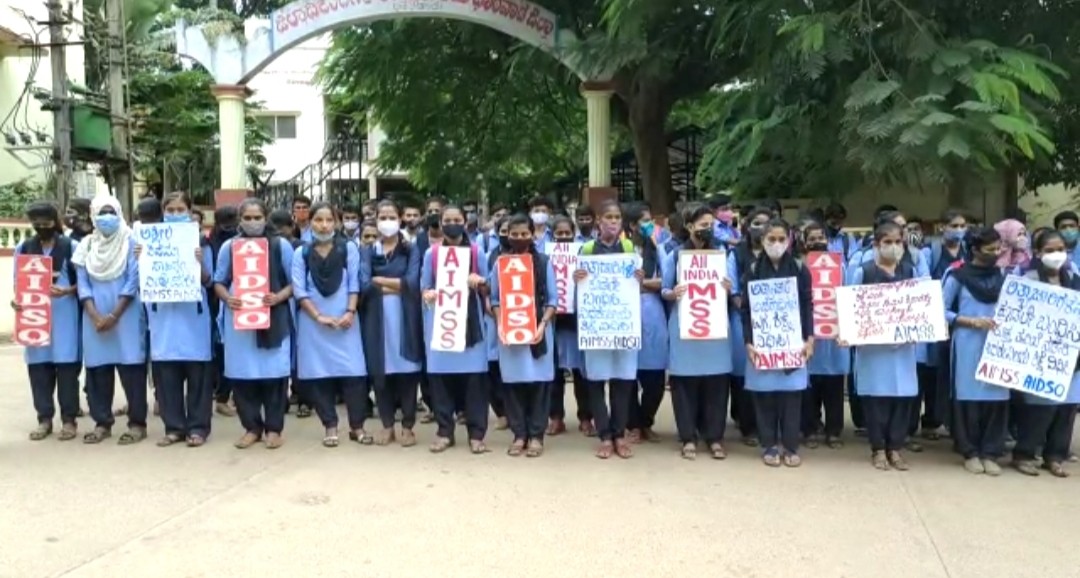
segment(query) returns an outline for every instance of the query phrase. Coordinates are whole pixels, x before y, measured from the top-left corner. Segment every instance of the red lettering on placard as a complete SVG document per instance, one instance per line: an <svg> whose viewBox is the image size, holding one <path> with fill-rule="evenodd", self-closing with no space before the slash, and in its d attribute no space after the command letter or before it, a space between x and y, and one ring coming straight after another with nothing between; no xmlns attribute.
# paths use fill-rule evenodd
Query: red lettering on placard
<svg viewBox="0 0 1080 578"><path fill-rule="evenodd" d="M454 352L463 352L466 348L466 331L468 299L470 294L468 286L468 275L471 268L472 253L470 247L453 247L442 245L431 248L434 253L433 262L436 266L434 284L436 296L431 344L432 350Z"/></svg>
<svg viewBox="0 0 1080 578"><path fill-rule="evenodd" d="M686 297L692 321L689 332L692 337L699 338L704 338L710 335L711 331L710 312L710 304L718 299L717 284L708 285L698 282L688 284Z"/></svg>
<svg viewBox="0 0 1080 578"><path fill-rule="evenodd" d="M806 264L812 280L813 320L815 338L834 340L838 337L839 329L839 318L836 303L836 288L843 285L843 258L840 253L830 252L812 252L807 255Z"/></svg>
<svg viewBox="0 0 1080 578"><path fill-rule="evenodd" d="M16 275L15 300L19 308L16 313L14 338L16 343L28 347L39 347L51 345L52 297L50 292L52 284L52 260L50 256L36 255L17 255L16 260Z"/></svg>
<svg viewBox="0 0 1080 578"><path fill-rule="evenodd" d="M756 368L760 370L767 370L797 368L803 366L805 362L802 352L794 351L771 351L769 352L762 352L757 355Z"/></svg>
<svg viewBox="0 0 1080 578"><path fill-rule="evenodd" d="M500 306L499 325L504 345L518 345L531 344L537 332L536 298L534 287L534 275L532 258L526 255L505 255L496 260L500 295Z"/></svg>
<svg viewBox="0 0 1080 578"><path fill-rule="evenodd" d="M724 253L712 250L702 251L685 250L679 253L677 268L678 274L677 283L686 288L686 292L679 301L680 339L707 340L726 339L728 326L726 305L727 293L722 284L726 276L726 257Z"/></svg>
<svg viewBox="0 0 1080 578"><path fill-rule="evenodd" d="M270 293L269 266L269 247L267 238L233 239L231 248L233 280L231 289L234 296L240 299L242 303L241 309L233 311L234 329L240 331L267 329L270 327L270 307L262 301Z"/></svg>

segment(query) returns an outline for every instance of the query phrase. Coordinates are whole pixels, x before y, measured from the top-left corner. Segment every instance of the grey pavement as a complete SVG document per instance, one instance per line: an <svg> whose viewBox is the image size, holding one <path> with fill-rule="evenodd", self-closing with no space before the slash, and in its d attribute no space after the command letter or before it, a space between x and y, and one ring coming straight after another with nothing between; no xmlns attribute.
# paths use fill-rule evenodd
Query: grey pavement
<svg viewBox="0 0 1080 578"><path fill-rule="evenodd" d="M26 440L34 419L19 348L0 348L0 513L0 576L16 578L50 576L90 577L143 576L166 578L277 576L318 577L511 576L515 578L576 576L725 577L864 577L887 578L1080 576L1080 464L1073 479L1027 478L1009 469L999 479L966 474L943 441L910 458L911 472L880 472L871 468L865 443L848 437L845 450L804 450L803 468L766 469L753 451L732 440L727 461L679 459L669 403L665 402L658 428L665 442L638 446L634 459L601 461L591 456L595 445L575 432L550 439L542 459L508 458L503 451L510 440L506 431L488 435L494 453L473 457L463 443L439 456L426 450L434 426L419 426L419 447L365 447L345 442L337 449L322 448L318 419L287 419L285 448L237 450L230 445L241 433L237 420L215 416L213 437L205 448L157 448L152 441L163 432L159 420L151 424L151 438L136 447L117 447L115 437L96 447L70 442Z"/></svg>

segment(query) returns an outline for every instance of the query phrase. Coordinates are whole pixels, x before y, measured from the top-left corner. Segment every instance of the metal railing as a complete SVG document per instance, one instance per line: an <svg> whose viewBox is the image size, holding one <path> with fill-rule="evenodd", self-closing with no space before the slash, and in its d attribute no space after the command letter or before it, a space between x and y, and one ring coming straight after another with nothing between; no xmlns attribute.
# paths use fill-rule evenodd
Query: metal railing
<svg viewBox="0 0 1080 578"><path fill-rule="evenodd" d="M307 166L290 179L273 183L255 183L256 196L263 200L271 209L289 207L293 198L299 195L304 195L316 200L323 200L331 202L338 206L350 202L358 202L367 186L362 170L362 164L368 161L368 143L366 137L338 136L327 141L321 158Z"/></svg>

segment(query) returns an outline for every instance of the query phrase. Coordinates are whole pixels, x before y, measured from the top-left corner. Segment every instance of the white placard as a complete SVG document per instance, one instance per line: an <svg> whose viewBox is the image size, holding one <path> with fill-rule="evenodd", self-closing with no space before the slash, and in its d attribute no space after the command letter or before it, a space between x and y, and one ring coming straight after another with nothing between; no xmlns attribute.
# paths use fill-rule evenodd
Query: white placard
<svg viewBox="0 0 1080 578"><path fill-rule="evenodd" d="M945 321L941 281L925 278L894 282L840 287L836 288L836 300L839 317L839 339L851 345L877 345L936 342L948 339L948 329Z"/></svg>
<svg viewBox="0 0 1080 578"><path fill-rule="evenodd" d="M179 223L135 224L134 237L141 250L138 262L139 270L140 297L143 303L196 302L202 301L201 265L196 258L196 249L200 248L199 227L195 222Z"/></svg>
<svg viewBox="0 0 1080 578"><path fill-rule="evenodd" d="M634 277L640 258L632 253L595 256L578 256L578 268L586 271L589 276L577 286L578 345L581 350L640 350L641 343L640 282Z"/></svg>
<svg viewBox="0 0 1080 578"><path fill-rule="evenodd" d="M555 274L557 299L557 314L573 314L575 310L575 297L573 275L574 271L578 268L577 264L578 256L582 243L546 243L545 251L549 257Z"/></svg>
<svg viewBox="0 0 1080 578"><path fill-rule="evenodd" d="M1063 401L1068 394L1080 348L1080 293L1021 277L1009 276L1003 285L994 316L997 327L988 334L976 372L976 378L981 381L1056 401Z"/></svg>
<svg viewBox="0 0 1080 578"><path fill-rule="evenodd" d="M778 370L804 367L805 363L803 352L804 342L802 335L801 316L796 276L752 281L748 285L748 294L752 326L752 342L757 353L755 367L760 370Z"/></svg>
<svg viewBox="0 0 1080 578"><path fill-rule="evenodd" d="M435 253L435 284L436 296L430 348L435 351L462 352L466 349L466 335L469 297L468 278L471 268L471 247L453 247L439 245L432 248Z"/></svg>
<svg viewBox="0 0 1080 578"><path fill-rule="evenodd" d="M684 340L720 340L727 339L729 335L729 323L727 302L728 294L721 282L727 275L727 254L722 251L698 251L684 250L679 252L677 283L687 287L686 293L680 298L678 309L680 332L680 338Z"/></svg>

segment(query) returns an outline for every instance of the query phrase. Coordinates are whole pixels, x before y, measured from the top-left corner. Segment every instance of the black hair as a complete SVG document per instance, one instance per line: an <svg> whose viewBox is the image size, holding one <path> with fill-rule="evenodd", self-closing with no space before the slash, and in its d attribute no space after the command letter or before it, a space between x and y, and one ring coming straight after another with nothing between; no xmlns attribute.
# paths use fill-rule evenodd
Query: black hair
<svg viewBox="0 0 1080 578"><path fill-rule="evenodd" d="M890 234L895 233L902 238L903 228L891 221L887 221L876 226L873 235L874 241L881 241L882 239Z"/></svg>
<svg viewBox="0 0 1080 578"><path fill-rule="evenodd" d="M695 206L691 207L689 211L684 211L679 214L679 218L683 219L683 226L688 232L690 226L705 215L711 215L714 209L707 205L699 204ZM671 218L675 218L674 214Z"/></svg>
<svg viewBox="0 0 1080 578"><path fill-rule="evenodd" d="M904 216L899 211L889 210L890 211L877 212L874 224L875 228L885 223L895 222L896 218Z"/></svg>
<svg viewBox="0 0 1080 578"><path fill-rule="evenodd" d="M231 224L235 225L239 215L238 207L234 205L223 205L223 206L216 208L214 212L214 228L218 229L225 224Z"/></svg>
<svg viewBox="0 0 1080 578"><path fill-rule="evenodd" d="M1080 218L1075 211L1067 210L1056 214L1053 221L1053 225L1055 229L1059 229L1062 221L1071 220L1075 223L1080 224Z"/></svg>
<svg viewBox="0 0 1080 578"><path fill-rule="evenodd" d="M190 196L186 192L180 191L174 191L163 195L161 203L162 209L170 203L174 201L180 201L186 206L189 211L192 209L192 204Z"/></svg>
<svg viewBox="0 0 1080 578"><path fill-rule="evenodd" d="M561 214L554 217L549 224L549 228L551 229L553 234L560 224L564 224L568 226L573 233L576 229L575 225L568 216L562 215Z"/></svg>
<svg viewBox="0 0 1080 578"><path fill-rule="evenodd" d="M162 203L155 197L147 197L140 200L137 206L136 212L139 221L148 222L160 222L163 218L163 212Z"/></svg>
<svg viewBox="0 0 1080 578"><path fill-rule="evenodd" d="M578 206L576 213L576 218L585 217L592 217L595 221L595 212L592 206L588 204Z"/></svg>
<svg viewBox="0 0 1080 578"><path fill-rule="evenodd" d="M774 217L769 221L765 227L764 231L769 231L776 228L780 228L784 229L785 233L790 234L791 228L790 224L782 218L778 217Z"/></svg>
<svg viewBox="0 0 1080 578"><path fill-rule="evenodd" d="M1061 240L1064 244L1064 238L1058 231L1046 228L1041 228L1033 234L1033 247L1036 252L1041 252L1049 241L1055 238Z"/></svg>
<svg viewBox="0 0 1080 578"><path fill-rule="evenodd" d="M946 209L941 216L941 223L944 225L949 223L956 218L961 217L967 220L966 214L962 211L957 209Z"/></svg>
<svg viewBox="0 0 1080 578"><path fill-rule="evenodd" d="M325 209L329 210L331 212L331 216L336 219L337 217L337 213L334 207L331 203L324 201L320 201L313 204L310 210L310 214L312 218L316 215L318 211Z"/></svg>
<svg viewBox="0 0 1080 578"><path fill-rule="evenodd" d="M510 216L504 216L495 221L493 226L493 230L496 236L499 236L499 231L505 223L506 224L510 219Z"/></svg>
<svg viewBox="0 0 1080 578"><path fill-rule="evenodd" d="M504 210L509 210L509 207L504 203L499 202L491 205L490 210L491 214Z"/></svg>
<svg viewBox="0 0 1080 578"><path fill-rule="evenodd" d="M289 227L294 226L294 220L290 210L279 208L279 209L272 210L267 219L271 225L276 228Z"/></svg>
<svg viewBox="0 0 1080 578"><path fill-rule="evenodd" d="M442 219L446 212L451 210L455 210L461 213L462 218L464 219L466 215L464 209L460 206L453 203L445 204L439 214L440 224Z"/></svg>
<svg viewBox="0 0 1080 578"><path fill-rule="evenodd" d="M45 200L37 200L29 203L25 211L27 219L32 221L36 219L41 220L53 220L53 230L59 235L63 233L63 225L61 221L58 208L53 202Z"/></svg>
<svg viewBox="0 0 1080 578"><path fill-rule="evenodd" d="M836 202L832 202L824 209L823 216L826 218L836 218L847 219L847 211L843 204Z"/></svg>
<svg viewBox="0 0 1080 578"><path fill-rule="evenodd" d="M758 207L751 210L744 219L744 220L748 229L750 224L754 219L754 218L760 215L764 215L768 217L770 221L774 219L774 216L771 210L765 207Z"/></svg>
<svg viewBox="0 0 1080 578"><path fill-rule="evenodd" d="M290 205L293 209L298 204L305 204L309 206L313 203L310 198L304 195L300 194L293 197Z"/></svg>
<svg viewBox="0 0 1080 578"><path fill-rule="evenodd" d="M90 199L80 198L76 198L69 201L68 208L82 214L89 215L91 208L91 203Z"/></svg>
<svg viewBox="0 0 1080 578"><path fill-rule="evenodd" d="M370 199L363 202L361 208L375 207L379 201L376 199ZM350 206L356 207L354 203L346 206L346 208ZM355 212L360 212L358 211L352 211ZM343 209L343 211L345 210L347 209Z"/></svg>
<svg viewBox="0 0 1080 578"><path fill-rule="evenodd" d="M723 206L731 206L731 197L726 194L718 194L708 198L708 207L714 211Z"/></svg>
<svg viewBox="0 0 1080 578"><path fill-rule="evenodd" d="M875 220L877 220L881 214L888 212L899 212L899 209L895 205L889 204L882 204L875 209L874 214Z"/></svg>
<svg viewBox="0 0 1080 578"><path fill-rule="evenodd" d="M983 227L969 231L967 242L972 250L976 250L988 245L1001 241L1001 235L992 227Z"/></svg>
<svg viewBox="0 0 1080 578"><path fill-rule="evenodd" d="M440 195L432 195L427 198L424 204L425 211L431 203L437 203L441 206L445 206L448 202L446 198Z"/></svg>
<svg viewBox="0 0 1080 578"><path fill-rule="evenodd" d="M821 222L816 220L808 221L803 228L802 232L804 239L811 231L820 231L825 232L826 228Z"/></svg>
<svg viewBox="0 0 1080 578"><path fill-rule="evenodd" d="M531 233L535 232L534 224L529 216L523 213L517 213L508 218L508 222L507 225L508 229L516 226L527 225L530 232Z"/></svg>
<svg viewBox="0 0 1080 578"><path fill-rule="evenodd" d="M384 199L379 201L376 206L376 213L382 210L381 209L385 207L392 207L400 220L402 213L402 209L400 205L396 202L392 200L388 199ZM417 207L411 207L414 208L419 208Z"/></svg>
<svg viewBox="0 0 1080 578"><path fill-rule="evenodd" d="M632 226L637 224L646 211L649 211L648 206L641 202L634 202L626 205L623 211L623 227L625 231L630 232Z"/></svg>
<svg viewBox="0 0 1080 578"><path fill-rule="evenodd" d="M358 215L362 213L361 207L353 203L347 203L342 206L341 211L343 214L348 213ZM371 205L376 205L378 201L369 201L364 203L364 207Z"/></svg>
<svg viewBox="0 0 1080 578"><path fill-rule="evenodd" d="M546 207L549 211L553 211L555 207L554 203L550 199L546 197L541 196L537 196L530 200L528 206L529 209L533 209L539 207Z"/></svg>

